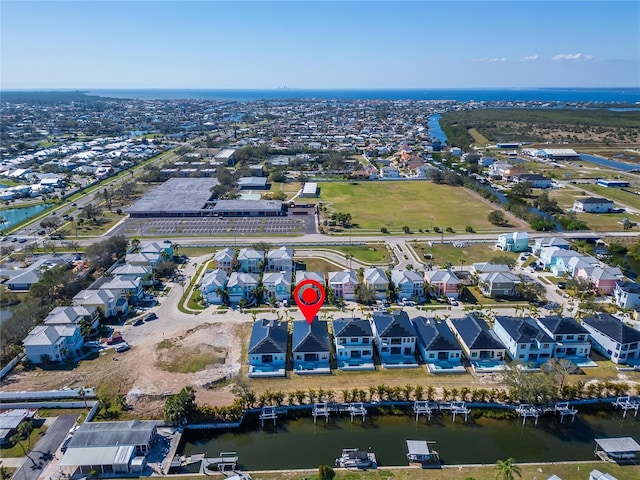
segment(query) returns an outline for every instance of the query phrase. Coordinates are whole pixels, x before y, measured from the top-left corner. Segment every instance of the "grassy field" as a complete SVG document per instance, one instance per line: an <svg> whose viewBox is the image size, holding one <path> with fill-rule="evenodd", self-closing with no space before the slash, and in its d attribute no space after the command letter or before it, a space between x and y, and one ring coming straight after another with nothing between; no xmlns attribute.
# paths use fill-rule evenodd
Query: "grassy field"
<svg viewBox="0 0 640 480"><path fill-rule="evenodd" d="M28 451L33 448L36 443L46 431L47 427L42 424L40 426L34 427L30 435L30 438L22 440L21 442ZM19 443L17 443L7 448L0 448L0 457L11 458L20 457L24 456L24 451ZM44 421L40 419L40 423L44 423ZM37 420L33 422L38 422Z"/></svg>
<svg viewBox="0 0 640 480"><path fill-rule="evenodd" d="M495 227L488 222L487 216L490 211L497 208L462 188L436 184L429 182L391 181L393 182L363 182L357 183L337 182L321 184L321 200L327 207L329 212L334 211L352 214L353 221L358 227L353 231L379 231L383 226L393 233L401 233L403 226L408 226L413 231L430 230L437 225L443 229L449 227L458 233L463 233L466 226L470 226L476 231L494 231Z"/></svg>
<svg viewBox="0 0 640 480"><path fill-rule="evenodd" d="M336 470L335 480L463 480L467 479L480 480L496 480L498 472L493 464L486 466L448 466L438 470L425 470L418 468L383 468L378 470L362 471L356 471ZM604 473L608 473L620 480L640 480L640 466L622 466L600 462L578 462L565 464L554 463L552 464L518 465L522 473L521 477L515 476L516 479L529 480L544 480L554 474L564 480L587 480L590 471L596 469ZM251 472L253 480L317 480L317 469L312 470L296 471ZM203 480L211 476L181 475L181 480Z"/></svg>
<svg viewBox="0 0 640 480"><path fill-rule="evenodd" d="M640 195L635 195L621 189L607 188L601 186L588 184L590 185L580 185L580 187L599 195L635 208L640 209Z"/></svg>
<svg viewBox="0 0 640 480"><path fill-rule="evenodd" d="M339 270L339 268L334 264L321 259L315 258L302 258L298 261L300 261L306 265L306 271L321 272L325 274L325 276L330 272Z"/></svg>
<svg viewBox="0 0 640 480"><path fill-rule="evenodd" d="M458 248L450 243L441 244L433 241L431 246L427 243L420 243L416 242L410 244L422 259L425 254L430 254L434 257L429 261L434 265L443 265L448 262L455 266L464 265L470 267L472 263L489 261L493 256L507 256L517 260L518 254L511 252L503 252L495 248L494 243L467 243L464 247Z"/></svg>

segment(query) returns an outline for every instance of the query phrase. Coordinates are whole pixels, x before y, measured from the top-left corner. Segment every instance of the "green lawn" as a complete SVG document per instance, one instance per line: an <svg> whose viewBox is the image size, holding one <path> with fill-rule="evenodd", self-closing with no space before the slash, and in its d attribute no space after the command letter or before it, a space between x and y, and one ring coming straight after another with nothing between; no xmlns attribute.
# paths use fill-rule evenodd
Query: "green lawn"
<svg viewBox="0 0 640 480"><path fill-rule="evenodd" d="M391 260L385 244L381 243L371 243L371 244L352 246L328 247L329 249L339 251L343 253L352 255L354 259L369 263L373 263L388 264Z"/></svg>
<svg viewBox="0 0 640 480"><path fill-rule="evenodd" d="M341 270L340 268L334 264L321 259L315 258L303 258L298 261L305 263L307 271L320 272L324 273L327 276L328 272Z"/></svg>
<svg viewBox="0 0 640 480"><path fill-rule="evenodd" d="M469 268L471 264L479 262L488 262L492 257L499 256L507 256L517 260L518 254L511 252L504 252L495 248L493 243L467 243L464 247L458 248L450 243L441 244L437 242L432 242L432 247L427 243L412 242L411 245L424 262L430 262L434 265L443 265L448 262L456 266L463 265ZM425 253L433 255L433 258L428 260L423 258Z"/></svg>
<svg viewBox="0 0 640 480"><path fill-rule="evenodd" d="M40 420L40 426L36 427L34 426L29 439L25 439L21 442L27 450L27 452L34 447L35 443L43 436L48 428L43 425L44 421ZM0 449L0 457L8 458L23 457L24 455L24 451L19 443L15 443L9 447ZM38 421L34 421L36 424Z"/></svg>
<svg viewBox="0 0 640 480"><path fill-rule="evenodd" d="M583 188L598 195L612 200L617 201L629 206L640 209L640 196L625 191L621 189L611 188L606 188L601 186L588 184L589 185L579 185Z"/></svg>
<svg viewBox="0 0 640 480"><path fill-rule="evenodd" d="M430 230L437 225L443 229L450 227L457 233L464 233L467 225L478 231L494 231L495 227L488 222L487 216L490 211L496 208L463 188L440 185L425 181L399 181L379 182L333 182L320 184L321 200L330 213L334 211L352 214L352 222L357 225L353 232L360 230L379 231L383 226L393 233L402 233L402 226L407 226L413 231Z"/></svg>

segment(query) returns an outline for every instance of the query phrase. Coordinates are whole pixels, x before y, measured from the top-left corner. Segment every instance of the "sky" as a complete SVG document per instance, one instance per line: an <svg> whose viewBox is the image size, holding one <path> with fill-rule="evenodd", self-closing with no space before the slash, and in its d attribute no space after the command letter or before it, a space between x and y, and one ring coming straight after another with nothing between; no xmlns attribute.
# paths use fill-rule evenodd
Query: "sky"
<svg viewBox="0 0 640 480"><path fill-rule="evenodd" d="M305 89L602 87L640 87L640 1L456 1L239 1L12 1L0 0L0 89L266 89L286 87Z"/></svg>

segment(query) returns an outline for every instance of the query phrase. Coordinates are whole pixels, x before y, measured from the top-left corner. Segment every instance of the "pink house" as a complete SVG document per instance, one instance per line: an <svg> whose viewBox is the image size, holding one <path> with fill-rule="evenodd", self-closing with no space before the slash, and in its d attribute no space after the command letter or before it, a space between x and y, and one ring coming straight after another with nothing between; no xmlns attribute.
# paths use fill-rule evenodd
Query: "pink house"
<svg viewBox="0 0 640 480"><path fill-rule="evenodd" d="M352 270L343 270L345 271L331 272L328 273L328 279L329 287L333 289L335 294L336 298L343 298L348 301L352 301L355 300L355 290L358 285L358 279L356 273Z"/></svg>
<svg viewBox="0 0 640 480"><path fill-rule="evenodd" d="M447 269L445 270L433 270L425 272L425 281L437 295L456 299L458 298L460 281L451 270Z"/></svg>
<svg viewBox="0 0 640 480"><path fill-rule="evenodd" d="M612 294L615 289L617 283L622 277L622 273L617 267L604 267L597 266L593 267L579 267L574 274L577 279L579 279L590 282L598 290L599 294L604 295Z"/></svg>

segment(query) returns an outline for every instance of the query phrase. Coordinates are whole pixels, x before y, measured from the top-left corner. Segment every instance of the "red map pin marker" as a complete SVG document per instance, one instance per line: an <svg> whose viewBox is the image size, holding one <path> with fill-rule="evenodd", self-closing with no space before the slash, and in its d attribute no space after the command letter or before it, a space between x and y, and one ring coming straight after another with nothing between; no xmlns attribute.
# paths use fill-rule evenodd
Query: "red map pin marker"
<svg viewBox="0 0 640 480"><path fill-rule="evenodd" d="M325 288L318 282L314 280L307 279L298 284L294 290L294 300L303 314L307 322L311 324L317 313L323 304L326 296Z"/></svg>

